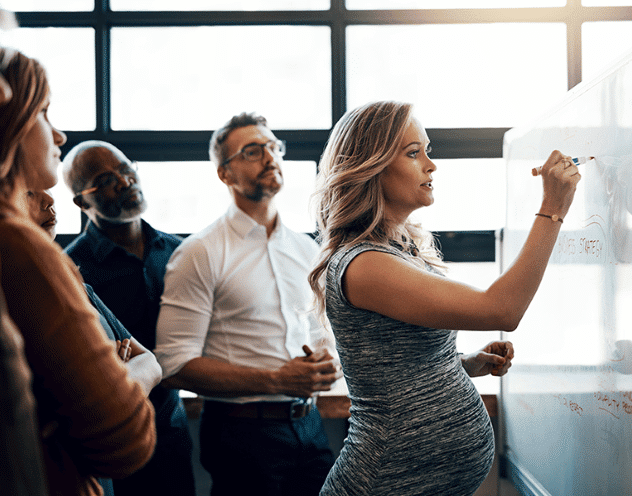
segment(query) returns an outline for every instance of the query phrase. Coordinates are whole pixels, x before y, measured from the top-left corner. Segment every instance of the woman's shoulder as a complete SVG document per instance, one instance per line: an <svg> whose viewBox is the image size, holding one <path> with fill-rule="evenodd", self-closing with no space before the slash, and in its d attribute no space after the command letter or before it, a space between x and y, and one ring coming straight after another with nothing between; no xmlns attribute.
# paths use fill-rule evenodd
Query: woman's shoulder
<svg viewBox="0 0 632 496"><path fill-rule="evenodd" d="M332 256L332 261L336 260L338 263L343 261L347 264L356 257L362 253L374 251L387 253L399 256L402 254L394 247L373 241L367 240L358 242L349 244L339 247Z"/></svg>
<svg viewBox="0 0 632 496"><path fill-rule="evenodd" d="M329 275L339 279L354 259L363 254L369 254L369 252L378 252L393 255L398 257L402 257L401 252L391 246L373 241L365 240L356 243L352 243L338 248L333 254L328 265L328 271Z"/></svg>
<svg viewBox="0 0 632 496"><path fill-rule="evenodd" d="M13 270L15 274L24 273L33 274L38 273L45 279L55 278L61 274L70 272L72 279L82 280L74 264L57 243L55 243L43 229L26 217L18 215L5 215L0 212L0 253L7 264L6 271Z"/></svg>
<svg viewBox="0 0 632 496"><path fill-rule="evenodd" d="M43 230L29 219L19 215L0 213L0 245L4 248L19 248L26 253L33 252L40 253L42 249L51 249L53 246L53 242Z"/></svg>

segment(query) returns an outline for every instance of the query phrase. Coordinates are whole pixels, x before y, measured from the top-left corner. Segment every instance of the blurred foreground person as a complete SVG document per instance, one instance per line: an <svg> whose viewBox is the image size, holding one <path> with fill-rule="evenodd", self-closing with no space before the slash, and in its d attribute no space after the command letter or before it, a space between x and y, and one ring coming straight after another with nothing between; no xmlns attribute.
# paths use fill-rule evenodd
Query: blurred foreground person
<svg viewBox="0 0 632 496"><path fill-rule="evenodd" d="M29 190L44 190L54 186L65 135L50 124L47 116L50 94L44 69L38 62L19 53L0 48L0 72L11 89L12 98L0 106L0 259L2 263L1 281L9 314L22 335L26 357L33 373L33 390L37 405L43 457L49 491L53 495L100 495L104 492L96 477L123 477L136 471L150 459L155 445L154 413L140 386L132 380L100 324L98 316L88 300L80 277L74 265L55 243L30 219L27 195Z"/></svg>

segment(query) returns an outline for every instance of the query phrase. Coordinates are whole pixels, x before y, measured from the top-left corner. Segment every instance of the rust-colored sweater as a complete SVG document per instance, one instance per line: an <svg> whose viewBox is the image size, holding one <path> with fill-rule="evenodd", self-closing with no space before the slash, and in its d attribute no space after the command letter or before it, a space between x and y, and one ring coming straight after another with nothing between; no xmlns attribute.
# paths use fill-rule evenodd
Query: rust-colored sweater
<svg viewBox="0 0 632 496"><path fill-rule="evenodd" d="M0 259L2 263L1 282L10 315L23 336L25 353L33 374L33 386L43 440L43 457L51 495L100 495L103 491L94 477L118 478L127 476L139 469L151 458L155 444L154 410L138 384L132 381L101 326L97 315L87 297L78 271L72 262L38 225L0 199Z"/></svg>

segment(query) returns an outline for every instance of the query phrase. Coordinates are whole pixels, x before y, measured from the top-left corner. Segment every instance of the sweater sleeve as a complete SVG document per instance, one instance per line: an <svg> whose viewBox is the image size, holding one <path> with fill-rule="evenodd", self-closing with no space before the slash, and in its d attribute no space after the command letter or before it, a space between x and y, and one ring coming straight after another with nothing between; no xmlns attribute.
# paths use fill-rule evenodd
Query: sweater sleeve
<svg viewBox="0 0 632 496"><path fill-rule="evenodd" d="M23 335L26 355L33 372L40 415L40 423L55 421L59 426L56 435L79 468L89 474L114 478L127 476L142 467L152 455L155 442L154 411L138 384L132 381L101 326L96 312L89 302L77 269L67 256L39 230L20 219L4 223L1 229L0 254L3 260L2 283L10 314Z"/></svg>

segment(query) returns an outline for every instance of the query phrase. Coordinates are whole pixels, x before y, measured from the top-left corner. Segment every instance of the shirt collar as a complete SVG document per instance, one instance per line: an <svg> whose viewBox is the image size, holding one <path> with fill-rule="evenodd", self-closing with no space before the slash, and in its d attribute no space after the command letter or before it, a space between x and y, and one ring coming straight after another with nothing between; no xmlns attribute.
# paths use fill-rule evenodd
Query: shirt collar
<svg viewBox="0 0 632 496"><path fill-rule="evenodd" d="M97 261L102 262L114 249L124 249L111 241L92 221L89 221L86 229L87 235L91 237L92 241L89 245ZM145 221L141 219L141 227L145 235L146 243L147 247L158 246L163 246L165 242L161 233L157 231Z"/></svg>
<svg viewBox="0 0 632 496"><path fill-rule="evenodd" d="M245 238L252 233L259 231L265 233L265 227L259 224L247 214L233 203L231 203L227 213L228 223L230 226L240 237ZM283 236L285 228L278 213L277 214L277 223L271 237Z"/></svg>

